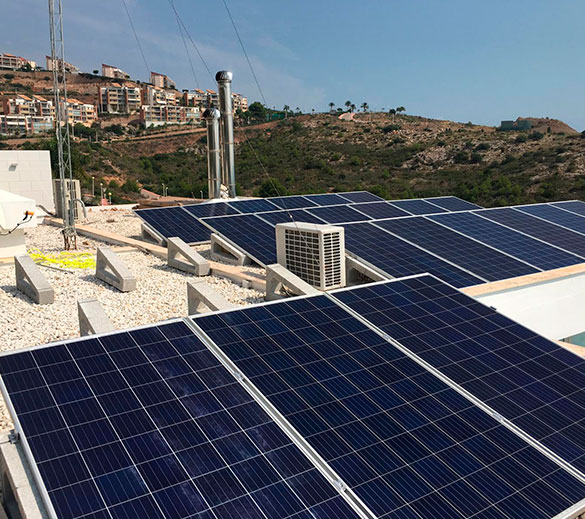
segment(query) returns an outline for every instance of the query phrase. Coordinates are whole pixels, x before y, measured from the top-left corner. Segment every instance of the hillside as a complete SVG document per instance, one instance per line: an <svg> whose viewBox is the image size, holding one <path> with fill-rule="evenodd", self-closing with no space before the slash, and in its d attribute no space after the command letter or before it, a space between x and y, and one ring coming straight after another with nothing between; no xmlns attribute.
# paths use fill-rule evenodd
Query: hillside
<svg viewBox="0 0 585 519"><path fill-rule="evenodd" d="M280 193L302 193L368 189L388 198L431 196L453 194L486 206L525 203L554 199L585 198L585 139L562 122L548 119L534 119L536 129L524 132L499 132L495 128L403 115L360 113L351 120L340 120L336 114L305 115L278 122L236 130L236 169L240 192L244 194L270 194L267 177L275 178ZM160 193L162 183L168 186L169 194L177 196L197 196L206 189L206 162L205 133L201 132L167 136L159 139L146 138L99 143L78 142L75 146L74 168L87 190L91 185L91 176L110 185L115 199L137 197L133 192L139 185ZM21 149L47 147L49 143L20 143Z"/></svg>

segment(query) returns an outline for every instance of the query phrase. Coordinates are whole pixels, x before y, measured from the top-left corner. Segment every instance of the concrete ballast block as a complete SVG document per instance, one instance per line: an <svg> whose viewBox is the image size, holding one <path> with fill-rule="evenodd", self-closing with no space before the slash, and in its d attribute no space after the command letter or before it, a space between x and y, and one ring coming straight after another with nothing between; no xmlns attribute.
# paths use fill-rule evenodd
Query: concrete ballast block
<svg viewBox="0 0 585 519"><path fill-rule="evenodd" d="M234 265L241 266L252 263L251 262L247 255L215 233L212 233L210 239L210 250L211 258L215 260L225 261L226 262Z"/></svg>
<svg viewBox="0 0 585 519"><path fill-rule="evenodd" d="M167 240L168 257L167 260L169 266L185 272L191 273L200 276L205 276L210 274L210 266L209 262L182 240L177 237L172 237Z"/></svg>
<svg viewBox="0 0 585 519"><path fill-rule="evenodd" d="M228 310L236 307L230 303L207 283L203 280L196 280L187 284L188 308L188 314L192 315L204 312L205 307L211 311Z"/></svg>
<svg viewBox="0 0 585 519"><path fill-rule="evenodd" d="M108 247L98 247L97 251L96 266L96 277L123 292L128 292L136 289L136 277L130 271L120 258Z"/></svg>
<svg viewBox="0 0 585 519"><path fill-rule="evenodd" d="M162 238L146 224L142 223L141 226L141 237L146 241L148 241L164 247L166 244L166 239Z"/></svg>
<svg viewBox="0 0 585 519"><path fill-rule="evenodd" d="M39 268L28 255L14 256L15 263L16 279L17 288L24 293L34 301L39 304L53 304L55 296L54 290Z"/></svg>
<svg viewBox="0 0 585 519"><path fill-rule="evenodd" d="M81 336L110 332L115 330L115 328L108 317L97 299L92 298L77 301L80 331Z"/></svg>
<svg viewBox="0 0 585 519"><path fill-rule="evenodd" d="M368 266L357 260L347 255L345 264L346 270L346 281L348 286L351 286L363 283L365 278L374 281L381 281L389 279L389 277L384 276Z"/></svg>
<svg viewBox="0 0 585 519"><path fill-rule="evenodd" d="M280 293L283 286L288 289L296 295L314 295L321 294L321 292L287 269L279 263L266 266L266 300L270 301L284 298Z"/></svg>

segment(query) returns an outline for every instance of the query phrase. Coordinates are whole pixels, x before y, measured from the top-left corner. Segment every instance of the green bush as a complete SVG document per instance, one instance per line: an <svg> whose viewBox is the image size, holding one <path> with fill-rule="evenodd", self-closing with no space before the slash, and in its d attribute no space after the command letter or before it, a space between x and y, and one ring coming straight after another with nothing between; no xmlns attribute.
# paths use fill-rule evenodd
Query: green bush
<svg viewBox="0 0 585 519"><path fill-rule="evenodd" d="M135 180L131 179L127 179L121 187L122 191L129 193L133 192L135 193L139 192L140 189L138 184Z"/></svg>

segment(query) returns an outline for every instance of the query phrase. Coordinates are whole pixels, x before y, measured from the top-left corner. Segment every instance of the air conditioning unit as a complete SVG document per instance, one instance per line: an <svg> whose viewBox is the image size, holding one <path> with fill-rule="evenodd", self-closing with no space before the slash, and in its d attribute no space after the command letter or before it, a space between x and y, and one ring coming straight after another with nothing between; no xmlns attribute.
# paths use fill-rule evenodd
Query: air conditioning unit
<svg viewBox="0 0 585 519"><path fill-rule="evenodd" d="M297 222L276 224L277 261L291 272L319 290L329 290L342 287L346 285L344 227Z"/></svg>

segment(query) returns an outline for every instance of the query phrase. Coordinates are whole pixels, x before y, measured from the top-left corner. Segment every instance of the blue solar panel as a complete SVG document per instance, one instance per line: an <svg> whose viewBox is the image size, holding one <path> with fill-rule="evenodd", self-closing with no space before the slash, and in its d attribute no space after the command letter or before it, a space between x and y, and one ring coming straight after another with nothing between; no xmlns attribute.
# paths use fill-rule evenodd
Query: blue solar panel
<svg viewBox="0 0 585 519"><path fill-rule="evenodd" d="M323 224L324 221L305 210L299 209L298 210L280 211L261 213L256 214L263 219L274 225L279 223L300 222Z"/></svg>
<svg viewBox="0 0 585 519"><path fill-rule="evenodd" d="M378 225L413 243L422 247L489 281L495 281L537 272L537 269L450 230L438 225L431 221L420 217L414 218L411 217L391 220L377 221Z"/></svg>
<svg viewBox="0 0 585 519"><path fill-rule="evenodd" d="M351 207L375 219L396 218L394 217L408 216L408 213L394 206L387 202L371 202L369 203L361 203L353 205Z"/></svg>
<svg viewBox="0 0 585 519"><path fill-rule="evenodd" d="M202 220L220 234L235 244L248 254L248 255L261 264L266 265L276 263L277 259L276 252L276 240L274 227L257 216L252 214L245 214L226 217L206 218Z"/></svg>
<svg viewBox="0 0 585 519"><path fill-rule="evenodd" d="M356 518L346 502L244 389L181 321L153 327L71 342L0 357L0 370L8 398L15 410L15 421L31 450L51 503L59 519L139 519L300 517Z"/></svg>
<svg viewBox="0 0 585 519"><path fill-rule="evenodd" d="M585 216L585 202L576 200L572 200L574 201L569 201L557 202L550 204L552 205L574 213L579 214L582 216Z"/></svg>
<svg viewBox="0 0 585 519"><path fill-rule="evenodd" d="M537 204L533 205L515 207L514 210L520 211L543 219L547 221L564 227L579 233L585 234L585 217L581 216L547 204Z"/></svg>
<svg viewBox="0 0 585 519"><path fill-rule="evenodd" d="M581 263L583 259L562 250L493 222L489 221L469 212L461 212L428 216L431 220L438 222L497 249L512 255L544 270L548 270Z"/></svg>
<svg viewBox="0 0 585 519"><path fill-rule="evenodd" d="M346 205L342 205L340 206L332 206L306 209L306 211L316 216L326 222L332 224L348 222L353 222L366 221L371 219L370 217L355 210L350 206Z"/></svg>
<svg viewBox="0 0 585 519"><path fill-rule="evenodd" d="M450 196L440 197L427 199L425 200L429 202L440 207L449 211L463 211L477 209L481 209L482 207L470 202L461 199L456 197Z"/></svg>
<svg viewBox="0 0 585 519"><path fill-rule="evenodd" d="M290 209L310 207L314 207L317 205L309 200L305 197L298 195L299 196L276 197L267 199L272 203L283 209Z"/></svg>
<svg viewBox="0 0 585 519"><path fill-rule="evenodd" d="M265 199L252 199L248 200L240 200L229 202L228 203L231 207L236 209L242 213L252 213L277 210L280 210L281 208Z"/></svg>
<svg viewBox="0 0 585 519"><path fill-rule="evenodd" d="M500 208L496 209L476 211L474 213L493 221L497 222L573 253L585 258L585 239L583 235L531 216L522 212L509 208Z"/></svg>
<svg viewBox="0 0 585 519"><path fill-rule="evenodd" d="M335 294L336 298L343 302L390 336L507 419L581 471L585 470L585 360L520 325L430 276L376 285Z"/></svg>
<svg viewBox="0 0 585 519"><path fill-rule="evenodd" d="M457 287L462 287L482 284L484 280L469 273L392 235L370 223L344 224L346 249L362 259L393 277L400 277L428 272L433 274Z"/></svg>
<svg viewBox="0 0 585 519"><path fill-rule="evenodd" d="M477 517L497 519L553 517L585 497L585 486L524 441L337 305L325 295L195 318L194 322L204 331L304 437L376 516L398 518L438 517L451 519Z"/></svg>
<svg viewBox="0 0 585 519"><path fill-rule="evenodd" d="M182 207L166 207L161 208L138 210L134 212L164 238L177 237L181 238L185 243L198 243L210 240L210 231L202 224Z"/></svg>
<svg viewBox="0 0 585 519"><path fill-rule="evenodd" d="M304 195L304 199L305 198L311 201L320 206L336 205L347 204L348 200L337 194L315 194L313 195Z"/></svg>
<svg viewBox="0 0 585 519"><path fill-rule="evenodd" d="M233 208L225 202L215 202L213 203L204 203L200 204L183 206L185 210L197 217L204 217L221 216L235 214L240 214L237 210Z"/></svg>
<svg viewBox="0 0 585 519"><path fill-rule="evenodd" d="M421 199L414 199L410 200L401 200L389 202L393 205L414 215L420 215L447 212L446 210L432 204Z"/></svg>
<svg viewBox="0 0 585 519"><path fill-rule="evenodd" d="M366 191L357 191L355 192L339 193L339 195L348 200L354 203L365 202L370 202L383 201L383 198Z"/></svg>

